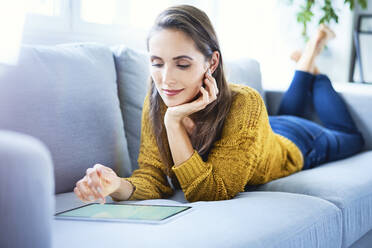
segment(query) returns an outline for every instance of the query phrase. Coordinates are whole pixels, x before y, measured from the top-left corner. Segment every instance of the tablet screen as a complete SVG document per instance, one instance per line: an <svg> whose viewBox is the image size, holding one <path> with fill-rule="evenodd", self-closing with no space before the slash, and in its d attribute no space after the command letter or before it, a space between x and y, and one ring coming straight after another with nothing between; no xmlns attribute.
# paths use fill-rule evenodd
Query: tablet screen
<svg viewBox="0 0 372 248"><path fill-rule="evenodd" d="M117 204L107 203L105 204L93 203L84 206L62 212L55 214L55 216L68 217L82 218L107 219L115 219L138 220L161 221L184 211L192 207L189 206L176 206L154 205L125 204Z"/></svg>

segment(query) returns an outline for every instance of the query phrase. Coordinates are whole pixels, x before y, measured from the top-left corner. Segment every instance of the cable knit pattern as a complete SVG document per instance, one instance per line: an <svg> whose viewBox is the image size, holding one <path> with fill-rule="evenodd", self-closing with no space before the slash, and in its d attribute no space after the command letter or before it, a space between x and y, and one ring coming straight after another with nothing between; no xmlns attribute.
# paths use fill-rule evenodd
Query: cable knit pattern
<svg viewBox="0 0 372 248"><path fill-rule="evenodd" d="M234 98L228 115L222 130L221 139L215 142L205 162L195 149L193 155L186 161L176 167L172 167L171 175L167 175L165 165L162 164L154 135L151 129L151 124L149 120L149 95L145 98L142 115L141 138L141 145L138 159L139 169L135 170L131 176L123 179L130 181L135 188L129 200L137 200L159 198L168 198L173 194L174 188L169 183L167 176L173 180L178 180L188 202L202 201L225 200L235 197L239 192L243 192L246 184L254 185L267 183L272 180L286 176L301 170L303 166L303 157L299 148L290 140L272 131L268 118L268 114L263 100L258 91L248 86L233 83L229 83L230 88L238 93ZM114 202L120 200L113 198Z"/></svg>

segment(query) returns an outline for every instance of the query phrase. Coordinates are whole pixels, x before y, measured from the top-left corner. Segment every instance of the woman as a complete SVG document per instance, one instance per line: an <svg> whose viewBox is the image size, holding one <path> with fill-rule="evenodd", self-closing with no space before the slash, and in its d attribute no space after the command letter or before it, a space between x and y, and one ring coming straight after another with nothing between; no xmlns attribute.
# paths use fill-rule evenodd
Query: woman
<svg viewBox="0 0 372 248"><path fill-rule="evenodd" d="M335 34L327 27L322 25L315 36L308 42L302 54L296 53L291 56L298 61L294 77L289 88L283 96L277 116L268 116L264 103L259 93L251 87L226 82L219 44L211 22L203 11L188 5L180 5L167 8L157 18L147 38L147 47L151 60L151 75L149 79L149 91L145 99L142 113L141 142L138 160L139 167L129 178L120 178L108 167L98 164L88 169L86 174L76 185L74 192L84 202L100 200L103 204L107 195L111 196L114 201L135 200L170 197L176 189L182 189L187 200L191 202L201 200L220 200L231 199L238 193L244 191L245 186L262 184L321 164L350 156L361 151L364 142L343 101L333 88L327 76L319 73L314 64L314 60L326 43ZM311 99L324 127L301 117L305 106Z"/></svg>

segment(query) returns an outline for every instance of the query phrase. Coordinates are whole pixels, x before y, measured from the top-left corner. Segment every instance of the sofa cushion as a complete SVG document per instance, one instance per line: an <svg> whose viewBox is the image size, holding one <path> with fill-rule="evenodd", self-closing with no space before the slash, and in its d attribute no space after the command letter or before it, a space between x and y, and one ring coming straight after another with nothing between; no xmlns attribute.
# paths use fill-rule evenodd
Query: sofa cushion
<svg viewBox="0 0 372 248"><path fill-rule="evenodd" d="M31 246L41 248L46 248L51 247L52 239L52 221L51 217L55 210L54 191L53 166L50 152L44 144L34 137L16 132L0 130L0 228L1 232L0 239L0 247L27 247Z"/></svg>
<svg viewBox="0 0 372 248"><path fill-rule="evenodd" d="M349 248L363 248L370 247L372 243L372 229L361 238L351 245Z"/></svg>
<svg viewBox="0 0 372 248"><path fill-rule="evenodd" d="M125 45L111 47L112 51L114 54L115 62L120 103L124 124L125 122L125 133L128 144L128 148L131 164L128 168L133 172L134 170L138 168L137 160L139 152L140 142L142 107L148 89L147 86L147 80L150 74L148 66L149 61L148 54L144 52L126 47Z"/></svg>
<svg viewBox="0 0 372 248"><path fill-rule="evenodd" d="M235 83L249 86L257 90L260 94L266 105L266 97L265 92L263 88L261 76L260 66L257 60L249 58L240 58L238 59L229 59L224 61L224 67L227 81Z"/></svg>
<svg viewBox="0 0 372 248"><path fill-rule="evenodd" d="M100 163L114 169L123 176L129 176L129 171L125 171L123 164L130 163L128 155L117 91L116 76L113 55L109 48L98 44L64 44L51 47L37 46L23 46L20 52L19 64L15 66L2 67L2 73L0 77L0 129L7 129L35 136L46 144L51 152L54 165L56 193L72 191L77 181L85 175L86 169Z"/></svg>
<svg viewBox="0 0 372 248"><path fill-rule="evenodd" d="M84 243L86 247L115 247L119 246L132 247L243 247L257 248L270 247L296 248L307 247L324 247L335 248L341 246L342 223L341 211L331 203L319 198L298 194L271 192L241 192L234 199L219 201L201 201L190 203L179 202L173 199L182 199L182 191L178 190L174 196L168 199L156 199L137 201L126 201L121 203L135 204L178 205L190 206L194 207L193 211L185 214L171 221L161 225L82 221L73 222L66 220L54 220L54 247L76 247ZM76 197L71 193L57 195L56 203L60 211L67 210L70 201L70 207L77 207Z"/></svg>
<svg viewBox="0 0 372 248"><path fill-rule="evenodd" d="M131 169L132 171L138 168L137 160L139 152L140 142L141 122L142 108L145 97L148 90L148 78L150 77L149 64L150 60L147 52L130 48L124 45L111 46L114 55L117 74L120 103L123 114L123 118L125 125L125 130L131 162L132 162ZM257 90L265 101L265 95L262 87L260 70L258 62L252 59L246 59L232 60L224 63L228 82L234 82L250 86Z"/></svg>
<svg viewBox="0 0 372 248"><path fill-rule="evenodd" d="M286 177L277 179L268 183L256 187L252 187L251 190L264 191L274 191L289 192L309 195L318 197L324 199L333 203L340 208L343 214L343 247L348 247L366 233L372 229L372 169L371 165L372 155L372 151L366 151L348 158L327 163L315 168L298 172Z"/></svg>

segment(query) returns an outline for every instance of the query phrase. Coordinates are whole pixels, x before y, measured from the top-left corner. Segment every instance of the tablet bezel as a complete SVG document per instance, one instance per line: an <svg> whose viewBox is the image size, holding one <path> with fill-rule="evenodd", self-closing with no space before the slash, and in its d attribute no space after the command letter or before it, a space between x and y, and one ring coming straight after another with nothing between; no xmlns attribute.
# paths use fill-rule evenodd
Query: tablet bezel
<svg viewBox="0 0 372 248"><path fill-rule="evenodd" d="M60 216L59 214L65 213L71 211L81 208L96 204L101 205L100 203L90 203L85 205L70 209L64 211L58 212L54 214L55 219L60 220L86 221L111 222L123 222L127 223L150 224L162 224L167 223L183 215L188 213L193 210L193 207L189 205L182 205L184 206L176 205L163 205L149 204L145 204L117 203L106 203L104 204L117 205L125 205L148 206L155 206L160 207L158 206L171 207L179 207L186 208L177 213L175 213L161 220L149 220L129 219L125 219L103 218L80 217L70 216Z"/></svg>

